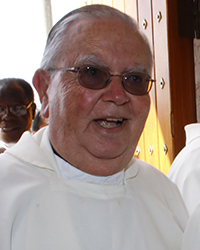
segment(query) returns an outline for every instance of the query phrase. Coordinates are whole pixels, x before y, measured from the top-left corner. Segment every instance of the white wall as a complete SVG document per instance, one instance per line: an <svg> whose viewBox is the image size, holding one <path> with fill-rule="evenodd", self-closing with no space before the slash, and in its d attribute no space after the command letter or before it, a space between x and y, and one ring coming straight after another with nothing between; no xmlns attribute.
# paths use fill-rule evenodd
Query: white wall
<svg viewBox="0 0 200 250"><path fill-rule="evenodd" d="M50 6L52 3L52 15L53 23L57 22L63 15L75 8L80 6L80 0L0 0L0 78L16 77L25 79L27 81L32 85L32 78L36 69L40 66L40 62L42 57L48 32L52 23L51 16L51 12L48 16ZM35 98L38 108L40 108L40 102L37 94L35 91Z"/></svg>
<svg viewBox="0 0 200 250"><path fill-rule="evenodd" d="M77 8L81 6L81 0L51 0L52 12L52 16L53 24L55 24L59 19L70 11Z"/></svg>

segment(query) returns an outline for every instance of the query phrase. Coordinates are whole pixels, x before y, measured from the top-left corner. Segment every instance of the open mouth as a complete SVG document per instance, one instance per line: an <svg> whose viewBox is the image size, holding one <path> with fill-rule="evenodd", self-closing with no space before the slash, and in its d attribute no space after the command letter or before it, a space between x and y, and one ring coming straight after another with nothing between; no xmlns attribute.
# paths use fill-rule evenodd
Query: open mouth
<svg viewBox="0 0 200 250"><path fill-rule="evenodd" d="M112 128L115 128L119 126L123 123L124 119L108 118L104 119L101 119L95 120L99 125L105 128L110 128L108 129Z"/></svg>

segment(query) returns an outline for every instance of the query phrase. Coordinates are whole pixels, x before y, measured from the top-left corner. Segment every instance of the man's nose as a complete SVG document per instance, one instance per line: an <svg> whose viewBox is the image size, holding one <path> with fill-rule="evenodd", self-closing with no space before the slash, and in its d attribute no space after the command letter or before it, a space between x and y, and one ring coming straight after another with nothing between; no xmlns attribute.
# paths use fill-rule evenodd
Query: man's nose
<svg viewBox="0 0 200 250"><path fill-rule="evenodd" d="M107 87L106 85L105 89L104 95L103 93L102 100L105 101L110 101L115 103L118 105L122 105L125 103L129 102L129 97L127 92L124 88L122 84L122 80L120 76L116 75L112 76L111 77L110 82Z"/></svg>

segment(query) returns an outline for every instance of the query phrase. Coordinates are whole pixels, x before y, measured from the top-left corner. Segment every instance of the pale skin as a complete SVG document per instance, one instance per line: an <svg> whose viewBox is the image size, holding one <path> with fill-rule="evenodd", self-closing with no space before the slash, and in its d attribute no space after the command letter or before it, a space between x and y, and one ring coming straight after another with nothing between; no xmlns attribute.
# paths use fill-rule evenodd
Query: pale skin
<svg viewBox="0 0 200 250"><path fill-rule="evenodd" d="M40 96L42 103L42 114L45 118L49 118L49 136L51 144L57 153L65 160L74 166L83 171L93 175L106 176L114 174L125 168L132 157L145 123L149 111L150 103L150 99L149 95L138 96L130 94L124 89L118 76L112 77L112 81L106 88L98 90L93 90L83 87L78 81L77 74L73 72L57 71L51 79L44 70L40 69L35 74L33 82ZM105 67L112 74L122 74L134 70L138 70L150 74L151 70L150 56L145 43L141 37L127 24L118 20L108 19L85 19L72 25L68 30L66 38L67 46L63 46L60 59L56 67L68 67L84 65L97 65ZM115 121L123 119L123 121L120 125Z"/></svg>

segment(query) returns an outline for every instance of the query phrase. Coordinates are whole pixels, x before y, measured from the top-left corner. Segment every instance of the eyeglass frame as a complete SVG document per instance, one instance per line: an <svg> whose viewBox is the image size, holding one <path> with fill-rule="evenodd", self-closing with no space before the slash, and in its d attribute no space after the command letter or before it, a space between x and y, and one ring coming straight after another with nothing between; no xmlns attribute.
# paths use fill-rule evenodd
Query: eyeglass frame
<svg viewBox="0 0 200 250"><path fill-rule="evenodd" d="M117 76L121 78L121 82L125 90L129 93L133 95L137 95L140 96L148 94L152 88L153 82L156 82L156 80L151 78L148 74L140 72L131 71L124 74L111 74L108 70L104 68L99 66L89 65L83 65L79 66L68 67L58 68L49 68L45 71L57 71L61 70L68 71L76 72L78 75L78 80L81 85L87 88L95 90L102 89L109 85L111 81L111 77L113 76ZM86 86L80 79L80 71L82 67L91 68L89 67L99 69L103 71L108 73L109 77L107 81L105 83L103 87L99 88L91 88ZM150 86L147 91L143 94L134 94L127 90L124 83L126 79L124 78L126 77L132 73L135 73L139 75L144 75L147 77L148 85L150 84Z"/></svg>
<svg viewBox="0 0 200 250"><path fill-rule="evenodd" d="M33 103L33 101L32 101L27 105L22 105L8 106L1 106L0 104L0 108L2 107L4 108L4 112L2 115L0 110L0 117L4 116L7 112L8 115L8 111L9 112L14 115L17 116L23 116L27 114L27 110L30 108ZM13 113L13 108L14 108L17 107L25 107L26 109L26 113L22 115L20 114L17 115L14 111Z"/></svg>

